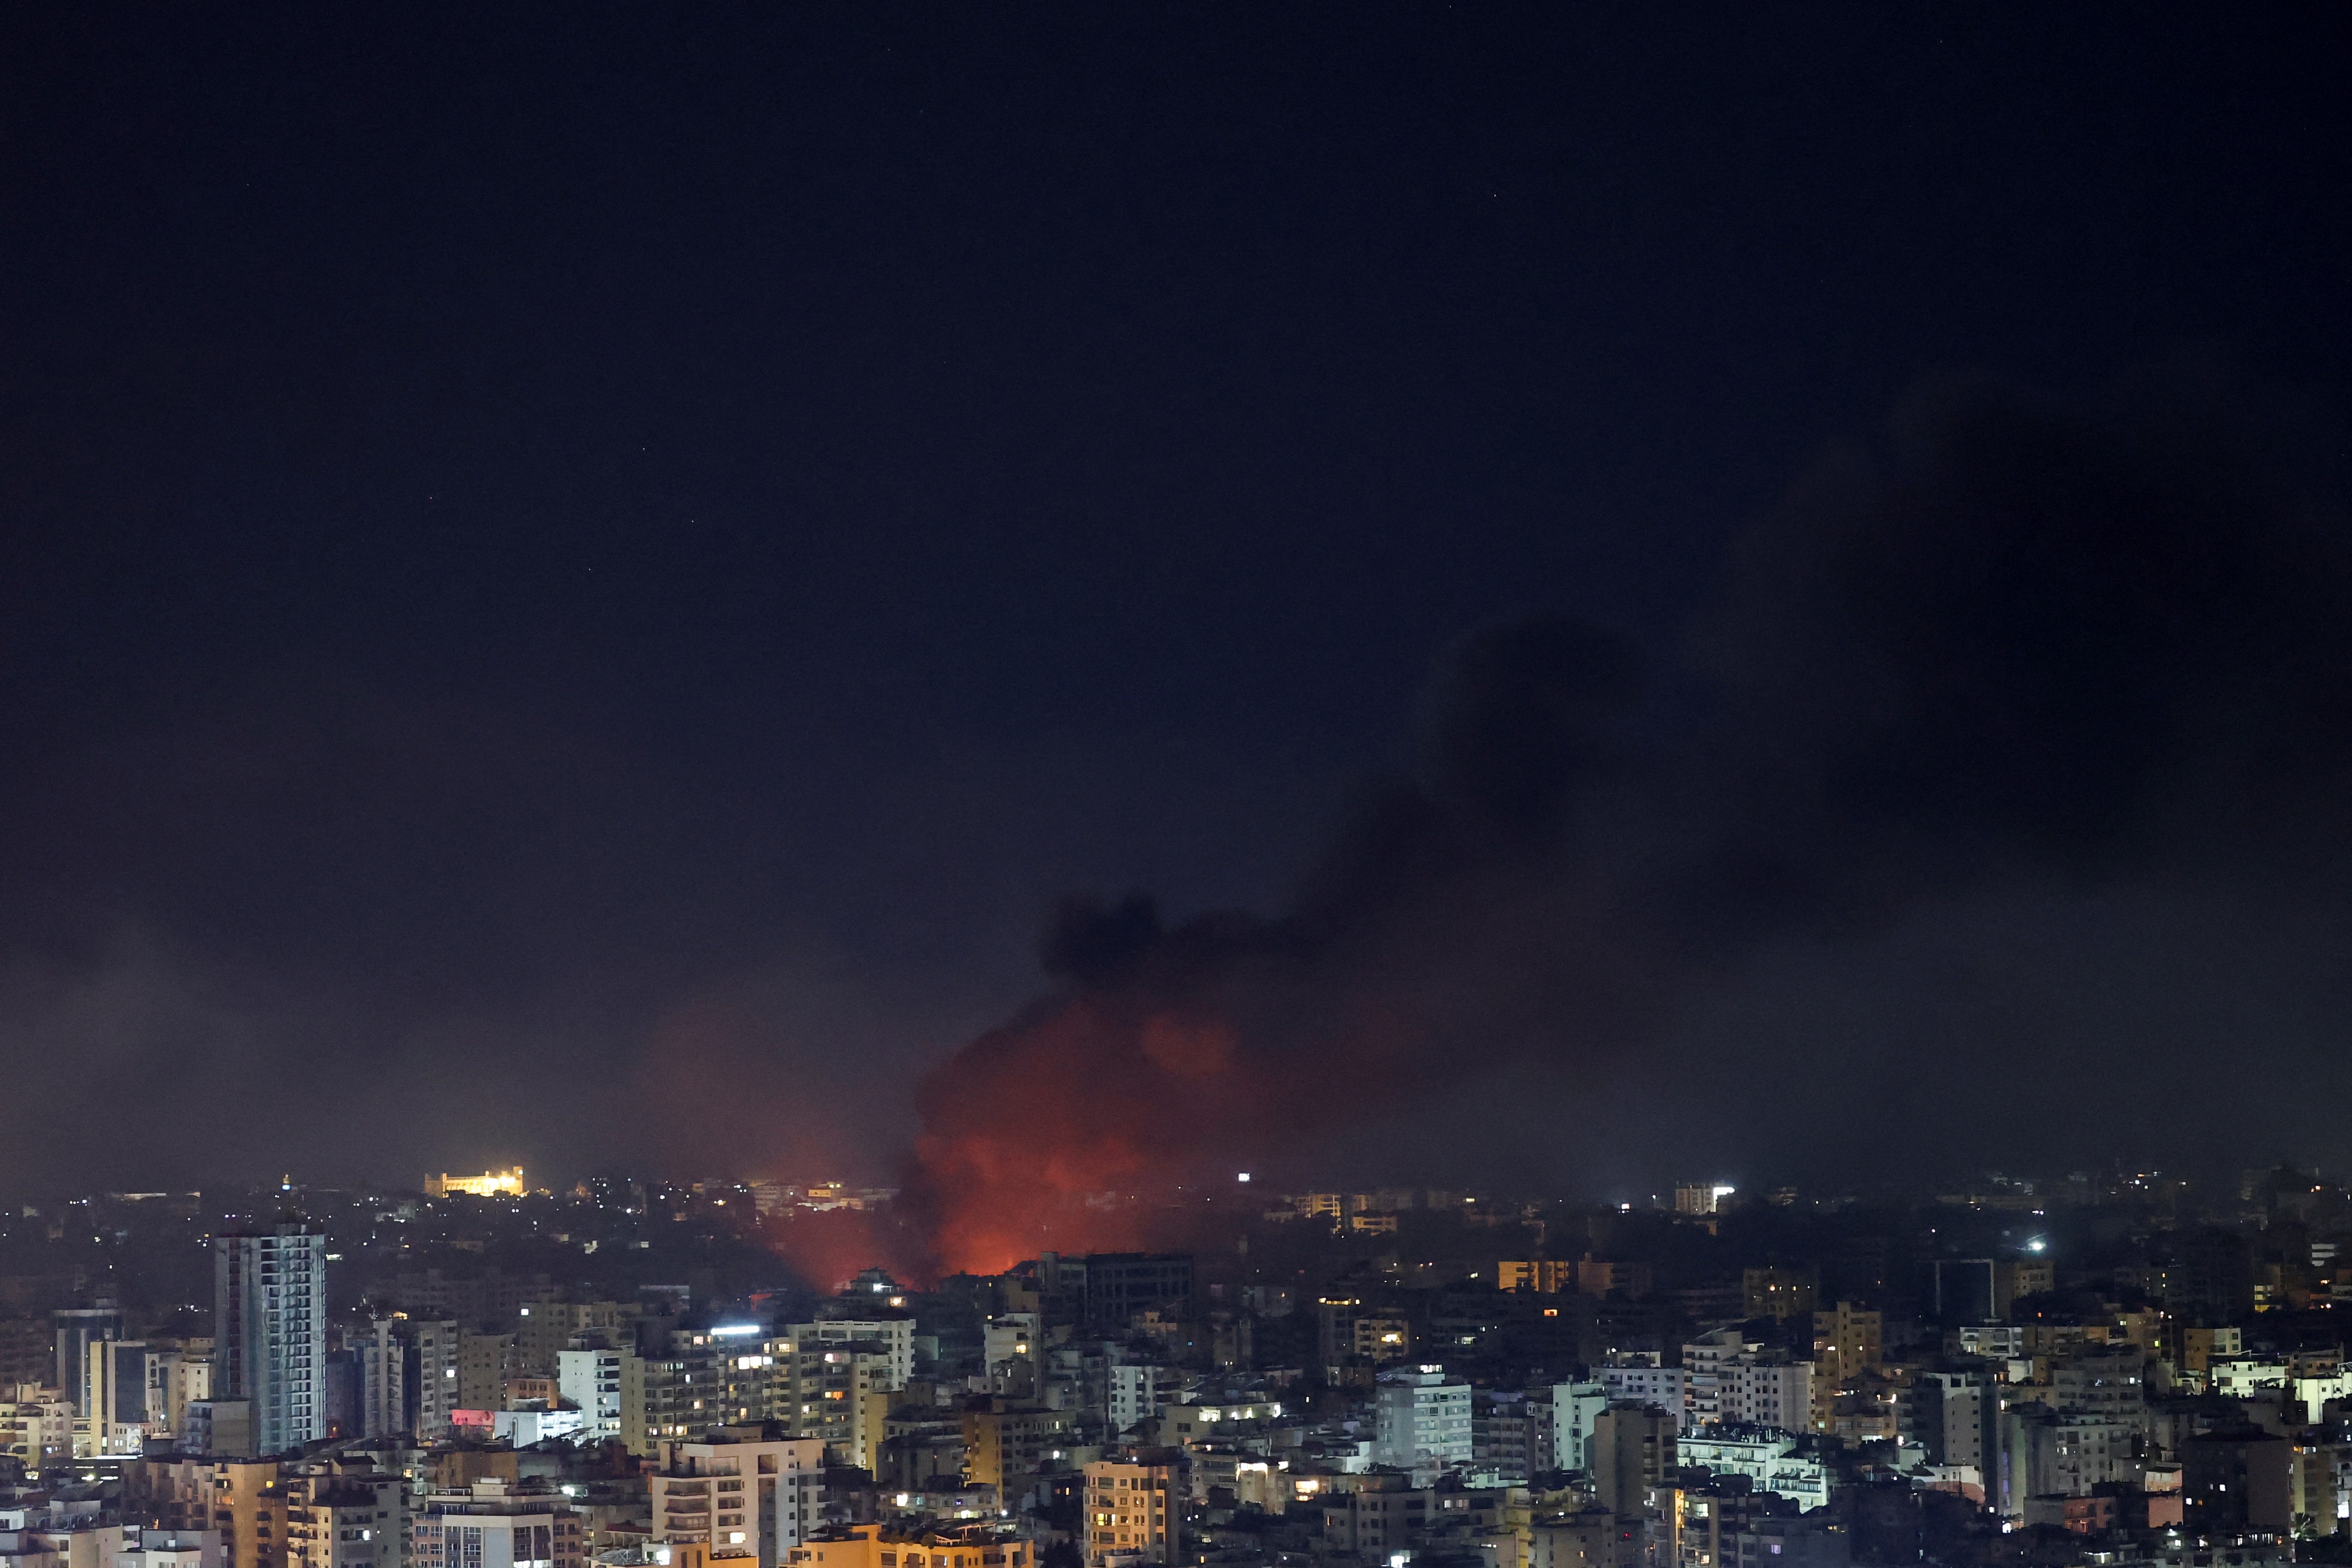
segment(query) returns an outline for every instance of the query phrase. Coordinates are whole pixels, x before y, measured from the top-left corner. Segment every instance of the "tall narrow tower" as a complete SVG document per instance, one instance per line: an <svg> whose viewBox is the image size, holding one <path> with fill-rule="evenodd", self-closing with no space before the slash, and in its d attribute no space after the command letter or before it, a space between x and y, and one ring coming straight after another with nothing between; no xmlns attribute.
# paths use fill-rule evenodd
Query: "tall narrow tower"
<svg viewBox="0 0 2352 1568"><path fill-rule="evenodd" d="M259 1456L275 1456L324 1437L325 1237L300 1225L282 1225L268 1232L222 1235L215 1238L215 1400L246 1400L250 1405L254 1449Z"/></svg>

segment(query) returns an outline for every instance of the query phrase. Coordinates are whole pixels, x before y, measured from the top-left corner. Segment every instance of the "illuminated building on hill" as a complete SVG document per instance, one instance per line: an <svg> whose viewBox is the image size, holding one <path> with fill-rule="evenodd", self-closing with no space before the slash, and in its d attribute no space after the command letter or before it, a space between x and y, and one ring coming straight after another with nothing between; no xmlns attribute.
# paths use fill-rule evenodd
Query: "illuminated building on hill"
<svg viewBox="0 0 2352 1568"><path fill-rule="evenodd" d="M423 1188L429 1198L459 1194L479 1196L521 1195L525 1191L523 1166L515 1166L503 1171L488 1172L478 1176L427 1175Z"/></svg>

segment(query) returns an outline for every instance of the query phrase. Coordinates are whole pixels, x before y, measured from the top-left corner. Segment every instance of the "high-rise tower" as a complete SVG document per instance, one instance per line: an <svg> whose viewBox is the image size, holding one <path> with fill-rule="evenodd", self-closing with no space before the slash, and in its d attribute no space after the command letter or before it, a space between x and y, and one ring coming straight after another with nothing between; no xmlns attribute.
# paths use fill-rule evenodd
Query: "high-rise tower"
<svg viewBox="0 0 2352 1568"><path fill-rule="evenodd" d="M268 1458L326 1436L324 1415L325 1323L325 1237L300 1225L281 1225L273 1230L216 1237L215 1399L249 1402L254 1450Z"/></svg>

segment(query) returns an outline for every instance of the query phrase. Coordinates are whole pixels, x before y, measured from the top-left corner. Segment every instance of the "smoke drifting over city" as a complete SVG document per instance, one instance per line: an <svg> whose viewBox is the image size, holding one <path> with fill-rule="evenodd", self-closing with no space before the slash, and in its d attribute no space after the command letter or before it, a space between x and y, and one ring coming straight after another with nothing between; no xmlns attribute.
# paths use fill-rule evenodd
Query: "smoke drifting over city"
<svg viewBox="0 0 2352 1568"><path fill-rule="evenodd" d="M1885 440L1836 449L1737 548L1677 668L1600 629L1552 618L1522 619L1465 637L1433 678L1409 768L1374 794L1278 918L1216 913L1170 925L1146 898L1069 904L1044 944L1057 989L929 1075L910 1188L944 1267L990 1272L1040 1247L1139 1246L1155 1210L1089 1208L1088 1198L1218 1182L1276 1149L1322 1149L1429 1096L1429 1087L1538 1068L1562 1118L1663 1036L1675 1016L1752 952L1791 939L1864 942L1920 906L2021 884L2089 895L2166 891L2220 900L2252 875L2303 920L2340 914L2346 764L2352 756L2352 587L2344 528L2284 419L2203 392L2147 385L2085 406L1978 384L1927 391L1900 410Z"/></svg>
<svg viewBox="0 0 2352 1568"><path fill-rule="evenodd" d="M2036 1154L2191 1162L2213 1118L2307 1164L2352 1159L2334 1103L2351 1089L2342 444L2352 217L2326 137L2341 72L2265 21L2038 16L2025 31L1858 7L1699 23L1660 12L1422 10L1346 28L1305 12L1052 17L488 14L266 26L27 10L0 57L0 206L14 231L0 392L0 1069L40 1123L95 1131L0 1157L28 1198L238 1179L369 1182L480 1168L902 1186L884 1247L913 1277L1038 1248L1150 1241L1182 1202L1291 1174L1643 1198L1677 1178L1828 1182Z"/></svg>
<svg viewBox="0 0 2352 1568"><path fill-rule="evenodd" d="M0 1568L2259 1568L2352 1562L2352 9L1866 5L187 6L122 3L0 9Z"/></svg>

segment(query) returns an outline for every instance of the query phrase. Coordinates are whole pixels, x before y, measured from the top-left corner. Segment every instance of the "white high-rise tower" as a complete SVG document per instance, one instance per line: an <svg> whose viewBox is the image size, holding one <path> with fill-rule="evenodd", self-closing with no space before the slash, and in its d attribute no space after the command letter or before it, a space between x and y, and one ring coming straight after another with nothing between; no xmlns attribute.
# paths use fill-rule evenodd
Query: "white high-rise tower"
<svg viewBox="0 0 2352 1568"><path fill-rule="evenodd" d="M281 1225L270 1232L224 1235L216 1237L215 1400L244 1400L250 1404L254 1451L264 1457L278 1455L326 1436L323 1405L325 1331L325 1237L300 1225Z"/></svg>

